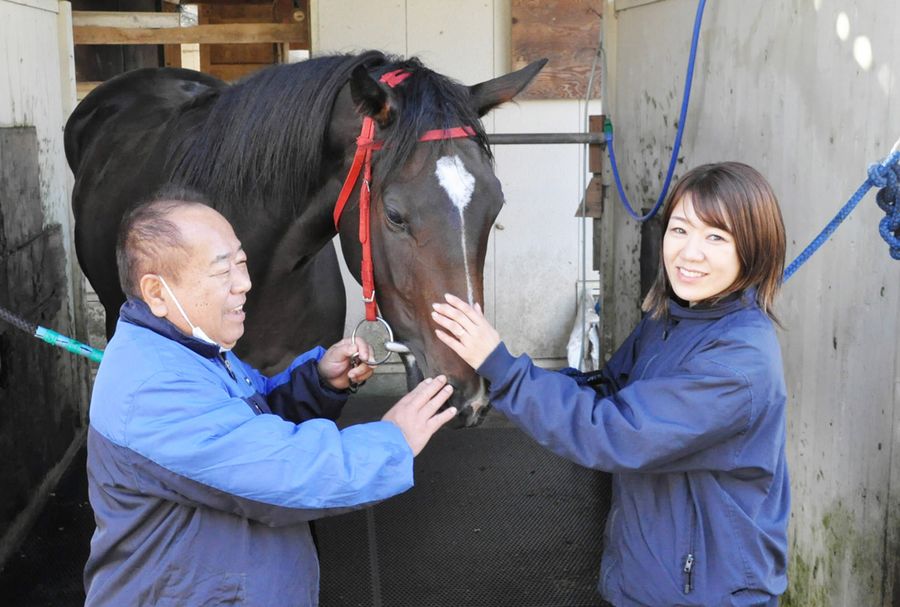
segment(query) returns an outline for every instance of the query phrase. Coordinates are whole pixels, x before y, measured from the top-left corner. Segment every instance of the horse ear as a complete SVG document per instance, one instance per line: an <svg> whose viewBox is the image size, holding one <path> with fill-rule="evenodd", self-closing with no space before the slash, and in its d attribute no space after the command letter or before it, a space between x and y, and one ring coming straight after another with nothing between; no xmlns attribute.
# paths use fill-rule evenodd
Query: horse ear
<svg viewBox="0 0 900 607"><path fill-rule="evenodd" d="M369 74L365 66L359 65L353 71L350 78L350 92L355 107L360 114L371 117L385 127L390 117L390 105L387 93Z"/></svg>
<svg viewBox="0 0 900 607"><path fill-rule="evenodd" d="M469 87L472 103L479 116L483 116L495 107L510 100L527 86L549 60L545 58L534 62L519 70L494 79L477 84Z"/></svg>

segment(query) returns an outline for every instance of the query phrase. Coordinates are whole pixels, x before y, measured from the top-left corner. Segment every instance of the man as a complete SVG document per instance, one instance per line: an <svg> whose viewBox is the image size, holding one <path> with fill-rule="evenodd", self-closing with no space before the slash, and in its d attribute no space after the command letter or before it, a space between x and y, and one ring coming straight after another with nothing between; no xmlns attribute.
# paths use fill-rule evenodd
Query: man
<svg viewBox="0 0 900 607"><path fill-rule="evenodd" d="M379 501L409 489L413 483L413 460L436 430L456 414L453 408L437 413L453 391L444 377L427 379L397 403L381 421L339 429L334 424L352 382L362 382L374 371L366 365L351 366L351 356L370 360L370 346L344 340L326 350L320 347L299 356L285 371L268 379L229 352L243 334L244 302L251 285L242 248L227 220L193 194L160 197L134 210L123 222L117 247L121 283L128 298L97 375L91 403L88 448L89 495L97 526L85 570L87 606L166 605L207 605L312 606L318 604L318 564L307 521Z"/></svg>

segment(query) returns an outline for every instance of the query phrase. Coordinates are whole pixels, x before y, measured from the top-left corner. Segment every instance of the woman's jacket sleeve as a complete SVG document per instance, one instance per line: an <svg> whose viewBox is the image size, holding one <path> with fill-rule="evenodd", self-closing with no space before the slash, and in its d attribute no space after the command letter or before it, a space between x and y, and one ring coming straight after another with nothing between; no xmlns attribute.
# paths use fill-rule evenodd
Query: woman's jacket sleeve
<svg viewBox="0 0 900 607"><path fill-rule="evenodd" d="M589 387L580 387L569 377L536 367L527 356L513 358L502 342L477 371L491 382L491 402L541 444L561 456L587 467L608 471L672 472L699 469L728 469L732 462L722 460L720 453L708 448L748 429L756 413L750 378L735 361L750 360L760 353L746 344L727 343L693 356L679 369L650 378L632 381L610 394L602 396ZM626 380L626 353L614 362L609 374L612 379Z"/></svg>

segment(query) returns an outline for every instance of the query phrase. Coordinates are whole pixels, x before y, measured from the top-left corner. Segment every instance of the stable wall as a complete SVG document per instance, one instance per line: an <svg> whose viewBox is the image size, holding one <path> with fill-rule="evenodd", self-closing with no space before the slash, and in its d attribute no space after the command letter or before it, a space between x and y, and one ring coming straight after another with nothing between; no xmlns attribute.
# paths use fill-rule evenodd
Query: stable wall
<svg viewBox="0 0 900 607"><path fill-rule="evenodd" d="M74 259L69 204L69 177L63 149L62 128L75 100L74 70L71 52L71 14L68 3L51 0L0 0L0 305L29 320L84 341L81 281ZM0 533L0 568L17 546L76 450L83 442L88 395L89 367L84 360L45 344L0 321Z"/></svg>
<svg viewBox="0 0 900 607"><path fill-rule="evenodd" d="M485 270L485 310L514 353L527 352L545 364L559 366L565 363L566 345L575 317L575 288L581 276L581 221L574 216L586 184L583 145L493 146L496 172L507 200L495 224L489 244ZM313 56L333 52L352 52L372 48L404 56L418 56L428 67L470 85L511 72L510 51L511 12L508 0L463 0L459 2L369 2L362 0L331 2L321 0L310 3ZM584 101L567 100L531 100L508 103L483 118L488 133L575 132L584 131ZM344 269L348 296L347 332L364 316L359 286ZM597 281L597 273L591 270L591 228L588 222L585 257L588 261L587 279ZM599 113L599 104L592 102L591 112Z"/></svg>
<svg viewBox="0 0 900 607"><path fill-rule="evenodd" d="M790 588L781 605L797 606L900 605L900 280L900 263L891 259L877 229L881 214L871 193L832 238L785 286L777 310L786 329L781 333L788 387L788 455L794 493L790 532ZM899 134L900 14L885 2L830 0L721 0L708 2L703 23L690 108L676 176L701 163L728 159L746 162L767 175L782 203L787 232L789 262L809 243L865 179L867 165L886 157ZM616 152L629 197L634 205L650 206L656 200L671 151L680 107L696 0L609 0L606 7L610 62L612 113L616 129ZM620 340L638 318L636 225L619 210L607 214L604 276L608 293L615 292L619 315L607 318L610 333Z"/></svg>

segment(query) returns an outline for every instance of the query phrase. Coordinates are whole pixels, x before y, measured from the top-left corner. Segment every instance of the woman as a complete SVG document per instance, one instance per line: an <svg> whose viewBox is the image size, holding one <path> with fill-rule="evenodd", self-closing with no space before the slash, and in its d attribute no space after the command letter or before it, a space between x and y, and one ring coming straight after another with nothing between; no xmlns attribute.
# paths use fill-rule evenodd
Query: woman
<svg viewBox="0 0 900 607"><path fill-rule="evenodd" d="M512 357L477 304L473 307L450 295L433 307L438 337L490 382L492 404L548 449L583 466L613 473L612 507L607 523L599 589L605 600L617 607L691 605L775 605L786 587L787 531L790 498L785 456L785 387L780 349L773 324L772 303L781 283L785 251L784 227L776 198L765 178L747 165L730 162L697 167L679 180L666 202L659 274L642 305L646 315L602 370L602 388L579 387L571 377L537 368L527 356Z"/></svg>

